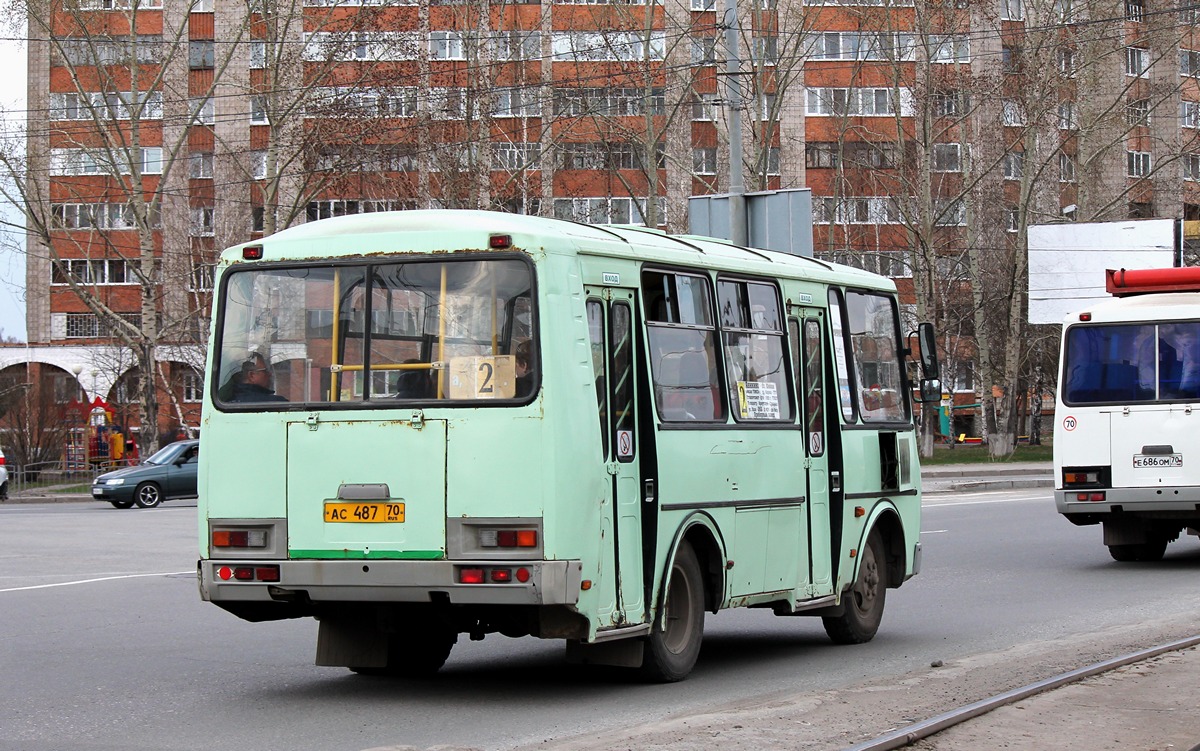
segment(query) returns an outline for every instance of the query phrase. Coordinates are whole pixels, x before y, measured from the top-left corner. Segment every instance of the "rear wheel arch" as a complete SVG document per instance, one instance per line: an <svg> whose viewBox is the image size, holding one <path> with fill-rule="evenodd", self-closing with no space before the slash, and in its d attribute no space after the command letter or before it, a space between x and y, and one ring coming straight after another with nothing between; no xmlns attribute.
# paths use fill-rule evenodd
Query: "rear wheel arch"
<svg viewBox="0 0 1200 751"><path fill-rule="evenodd" d="M905 581L909 552L906 542L903 524L894 508L887 506L877 514L871 524L865 527L859 547L865 545L873 528L878 530L883 544L887 576L888 588L897 588Z"/></svg>

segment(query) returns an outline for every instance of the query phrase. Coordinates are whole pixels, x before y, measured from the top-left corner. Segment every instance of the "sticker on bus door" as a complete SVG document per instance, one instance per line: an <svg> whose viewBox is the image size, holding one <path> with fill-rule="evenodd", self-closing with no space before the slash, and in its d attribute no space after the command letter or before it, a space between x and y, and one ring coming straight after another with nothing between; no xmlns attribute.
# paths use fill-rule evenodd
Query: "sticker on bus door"
<svg viewBox="0 0 1200 751"><path fill-rule="evenodd" d="M617 457L620 459L627 459L633 456L633 430L617 430Z"/></svg>

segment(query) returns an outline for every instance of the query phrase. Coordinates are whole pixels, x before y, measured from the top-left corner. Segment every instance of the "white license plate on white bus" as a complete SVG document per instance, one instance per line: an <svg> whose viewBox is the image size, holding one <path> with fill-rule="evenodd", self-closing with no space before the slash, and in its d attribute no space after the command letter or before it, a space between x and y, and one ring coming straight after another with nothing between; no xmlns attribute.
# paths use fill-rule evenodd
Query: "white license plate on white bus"
<svg viewBox="0 0 1200 751"><path fill-rule="evenodd" d="M1183 454L1147 455L1138 454L1133 456L1133 468L1179 468L1183 466Z"/></svg>

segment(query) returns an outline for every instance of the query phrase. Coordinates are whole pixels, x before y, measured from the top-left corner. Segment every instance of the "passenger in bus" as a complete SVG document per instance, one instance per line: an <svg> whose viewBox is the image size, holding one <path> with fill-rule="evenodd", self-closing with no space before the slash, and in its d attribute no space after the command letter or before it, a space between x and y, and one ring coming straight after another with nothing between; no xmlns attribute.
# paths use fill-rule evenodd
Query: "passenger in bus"
<svg viewBox="0 0 1200 751"><path fill-rule="evenodd" d="M248 359L243 362L240 371L234 374L232 378L233 390L231 401L236 402L280 402L288 400L284 397L275 393L273 386L273 374L263 355L259 353L252 353Z"/></svg>
<svg viewBox="0 0 1200 751"><path fill-rule="evenodd" d="M517 344L514 353L514 366L516 375L515 394L516 398L522 398L531 394L533 390L534 380L531 364L532 356L532 347L531 340L526 339Z"/></svg>
<svg viewBox="0 0 1200 751"><path fill-rule="evenodd" d="M1162 324L1159 328L1161 343L1160 363L1161 397L1167 399L1200 399L1200 324L1192 323L1180 323L1176 324Z"/></svg>
<svg viewBox="0 0 1200 751"><path fill-rule="evenodd" d="M429 375L430 371L423 369L409 369L400 372L395 381L395 398L406 399L426 399L432 397L432 386ZM403 361L404 364L416 364L422 361L415 359L408 359Z"/></svg>

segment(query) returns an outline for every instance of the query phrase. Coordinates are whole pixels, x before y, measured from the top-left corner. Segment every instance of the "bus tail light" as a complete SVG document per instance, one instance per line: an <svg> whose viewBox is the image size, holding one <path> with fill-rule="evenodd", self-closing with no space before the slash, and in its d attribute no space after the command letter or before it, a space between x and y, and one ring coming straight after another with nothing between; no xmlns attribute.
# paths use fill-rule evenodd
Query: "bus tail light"
<svg viewBox="0 0 1200 751"><path fill-rule="evenodd" d="M212 548L262 548L267 546L267 534L265 529L236 530L226 529L214 529L212 533Z"/></svg>
<svg viewBox="0 0 1200 751"><path fill-rule="evenodd" d="M235 566L221 566L216 571L216 577L223 581L235 580L241 582L280 582L280 567L276 565L260 566L237 565Z"/></svg>
<svg viewBox="0 0 1200 751"><path fill-rule="evenodd" d="M1062 488L1067 489L1104 489L1110 487L1111 468L1106 466L1093 466L1091 467L1063 467L1062 472Z"/></svg>
<svg viewBox="0 0 1200 751"><path fill-rule="evenodd" d="M484 568L464 568L460 570L459 580L461 584L480 584L486 582Z"/></svg>
<svg viewBox="0 0 1200 751"><path fill-rule="evenodd" d="M1106 493L1102 491L1097 492L1081 492L1076 494L1076 500L1083 502L1102 502L1106 500Z"/></svg>
<svg viewBox="0 0 1200 751"><path fill-rule="evenodd" d="M533 548L538 546L538 531L534 529L491 529L485 528L479 530L478 537L480 547L491 548Z"/></svg>

